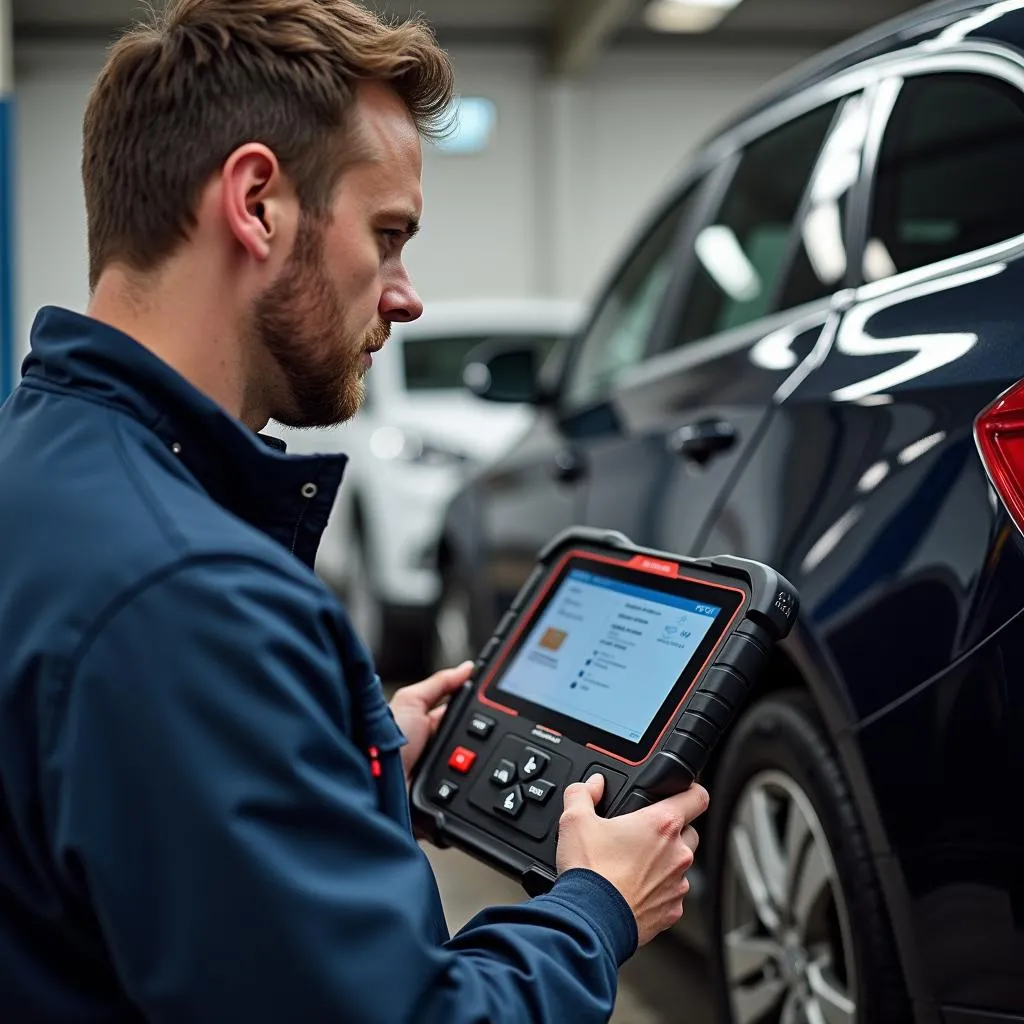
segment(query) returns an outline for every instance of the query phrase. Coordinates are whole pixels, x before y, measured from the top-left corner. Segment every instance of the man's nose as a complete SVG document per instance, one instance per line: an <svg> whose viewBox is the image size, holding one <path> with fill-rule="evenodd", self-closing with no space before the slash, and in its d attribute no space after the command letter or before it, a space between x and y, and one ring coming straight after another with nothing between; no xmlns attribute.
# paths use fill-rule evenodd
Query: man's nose
<svg viewBox="0 0 1024 1024"><path fill-rule="evenodd" d="M380 316L387 321L404 323L414 321L422 315L423 304L411 282L407 272L404 268L386 284L382 294L379 309Z"/></svg>

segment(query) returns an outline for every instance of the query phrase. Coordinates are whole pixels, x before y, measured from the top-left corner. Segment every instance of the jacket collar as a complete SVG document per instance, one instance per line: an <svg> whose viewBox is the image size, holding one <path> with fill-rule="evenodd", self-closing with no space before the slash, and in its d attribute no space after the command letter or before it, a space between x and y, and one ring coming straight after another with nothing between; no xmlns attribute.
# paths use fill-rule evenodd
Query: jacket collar
<svg viewBox="0 0 1024 1024"><path fill-rule="evenodd" d="M347 455L287 455L282 441L253 433L131 337L94 319L55 307L43 307L33 325L30 351L22 367L26 385L34 382L115 408L145 424L180 461L204 490L223 507L284 545L310 567L335 499L347 460Z"/></svg>

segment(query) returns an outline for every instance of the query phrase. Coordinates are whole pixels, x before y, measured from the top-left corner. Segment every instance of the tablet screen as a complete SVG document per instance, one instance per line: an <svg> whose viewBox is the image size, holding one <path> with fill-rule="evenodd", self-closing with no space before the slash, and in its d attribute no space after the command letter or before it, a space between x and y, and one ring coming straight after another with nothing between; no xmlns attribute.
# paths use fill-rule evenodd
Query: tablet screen
<svg viewBox="0 0 1024 1024"><path fill-rule="evenodd" d="M642 740L690 667L695 674L705 659L708 643L718 639L724 605L730 605L728 619L736 606L735 595L708 585L709 601L678 592L682 589L694 590L694 586L670 588L659 580L656 588L628 573L609 575L606 567L596 570L579 563L571 565L552 589L495 683L499 694L553 713L552 722L578 722L625 742L630 748Z"/></svg>

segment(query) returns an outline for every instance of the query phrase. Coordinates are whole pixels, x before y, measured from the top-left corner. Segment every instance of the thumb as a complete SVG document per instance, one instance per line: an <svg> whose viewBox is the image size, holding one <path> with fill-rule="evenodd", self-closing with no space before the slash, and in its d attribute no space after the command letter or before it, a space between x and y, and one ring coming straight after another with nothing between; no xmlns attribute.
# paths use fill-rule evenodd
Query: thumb
<svg viewBox="0 0 1024 1024"><path fill-rule="evenodd" d="M454 693L467 681L472 672L474 662L467 661L459 666L439 671L420 683L413 685L417 695L431 708L444 698Z"/></svg>
<svg viewBox="0 0 1024 1024"><path fill-rule="evenodd" d="M595 806L599 802L604 791L605 781L603 776L598 773L594 773L584 782L575 783L567 787L564 792L563 802L565 811L576 809L582 813L594 813Z"/></svg>

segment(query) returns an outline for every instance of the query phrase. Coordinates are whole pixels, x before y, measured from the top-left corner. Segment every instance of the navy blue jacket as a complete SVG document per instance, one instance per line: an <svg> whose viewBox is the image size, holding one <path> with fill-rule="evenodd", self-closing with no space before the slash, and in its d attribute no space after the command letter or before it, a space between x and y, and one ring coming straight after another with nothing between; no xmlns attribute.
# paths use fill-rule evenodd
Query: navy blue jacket
<svg viewBox="0 0 1024 1024"><path fill-rule="evenodd" d="M5 1023L149 1021L200 1024L416 1022L604 1021L612 1011L618 966L636 949L636 922L619 892L592 871L569 871L546 896L481 914L450 938L429 864L413 837L400 758L401 736L368 657L340 606L311 570L313 556L343 473L343 457L290 457L247 430L128 336L79 315L48 307L36 321L23 381L0 411L0 1017ZM373 778L366 751L380 749L384 773Z"/></svg>

